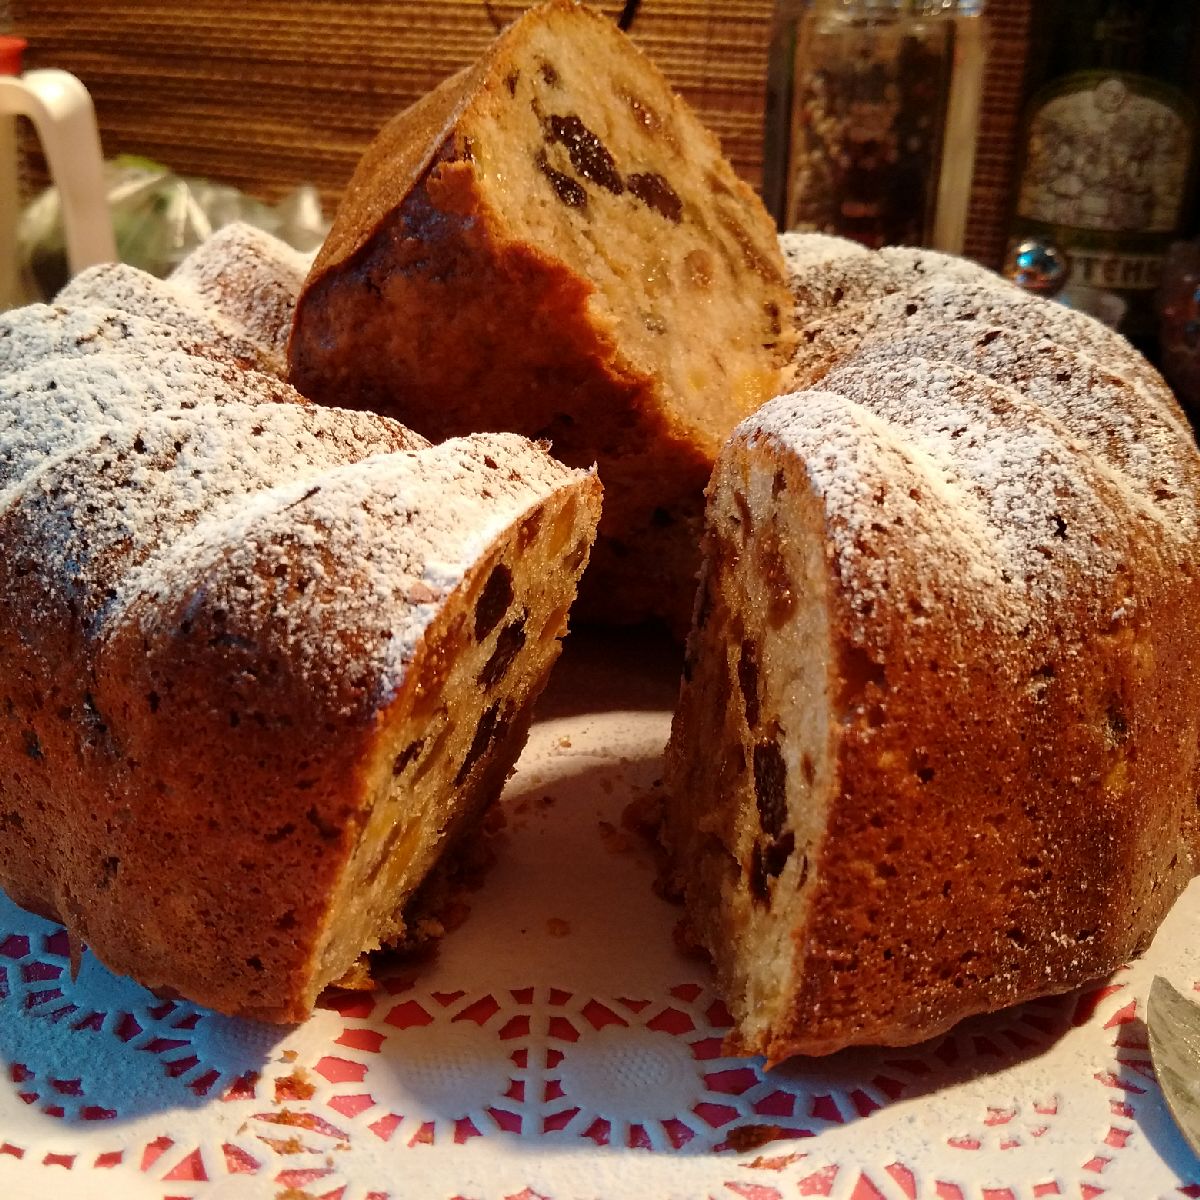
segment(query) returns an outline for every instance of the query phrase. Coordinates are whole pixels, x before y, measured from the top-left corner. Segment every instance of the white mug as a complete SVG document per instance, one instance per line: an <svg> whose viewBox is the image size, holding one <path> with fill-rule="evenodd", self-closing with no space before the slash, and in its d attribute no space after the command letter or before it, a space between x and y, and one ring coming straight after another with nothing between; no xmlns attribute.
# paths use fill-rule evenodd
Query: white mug
<svg viewBox="0 0 1200 1200"><path fill-rule="evenodd" d="M91 97L81 82L69 72L44 68L23 73L0 73L0 308L8 308L26 301L18 269L16 235L19 201L15 128L15 116L29 117L41 143L50 175L60 194L69 271L73 275L91 265L116 260L114 233L106 199L101 148ZM5 39L3 58L19 70L19 39Z"/></svg>

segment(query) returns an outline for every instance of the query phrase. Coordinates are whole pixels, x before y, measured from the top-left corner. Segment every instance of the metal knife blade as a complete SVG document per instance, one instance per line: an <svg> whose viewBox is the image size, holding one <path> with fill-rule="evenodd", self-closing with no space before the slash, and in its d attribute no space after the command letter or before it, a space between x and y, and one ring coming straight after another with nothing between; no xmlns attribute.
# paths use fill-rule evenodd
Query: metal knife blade
<svg viewBox="0 0 1200 1200"><path fill-rule="evenodd" d="M1200 1006L1188 999L1163 977L1157 975L1153 980L1147 1006L1147 1025L1151 1056L1157 1078L1172 1116L1192 1151L1200 1157Z"/></svg>

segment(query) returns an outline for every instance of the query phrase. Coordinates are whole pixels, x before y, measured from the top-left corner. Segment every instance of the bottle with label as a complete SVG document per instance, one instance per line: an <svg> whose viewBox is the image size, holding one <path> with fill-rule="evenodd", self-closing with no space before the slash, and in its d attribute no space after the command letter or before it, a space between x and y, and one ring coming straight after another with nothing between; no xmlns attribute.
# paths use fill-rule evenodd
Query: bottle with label
<svg viewBox="0 0 1200 1200"><path fill-rule="evenodd" d="M1200 121L1200 6L1197 0L1048 0L1035 5L1012 241L1049 245L1068 257L1070 274L1064 299L1080 308L1116 316L1122 331L1144 346L1153 341L1154 297L1170 242L1191 232L1191 193L1196 180Z"/></svg>

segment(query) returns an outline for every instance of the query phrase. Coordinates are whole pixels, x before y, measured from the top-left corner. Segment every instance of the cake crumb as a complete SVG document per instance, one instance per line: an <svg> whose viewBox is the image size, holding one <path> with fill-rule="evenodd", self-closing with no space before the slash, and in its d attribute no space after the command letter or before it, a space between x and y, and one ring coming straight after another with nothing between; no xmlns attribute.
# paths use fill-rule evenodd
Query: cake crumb
<svg viewBox="0 0 1200 1200"><path fill-rule="evenodd" d="M736 1152L743 1153L758 1148L780 1138L784 1134L781 1126L770 1124L752 1124L735 1128L729 1132L727 1142ZM756 1164L763 1160L757 1159ZM771 1169L781 1169L779 1166Z"/></svg>
<svg viewBox="0 0 1200 1200"><path fill-rule="evenodd" d="M767 1170L780 1171L804 1157L800 1152L782 1155L770 1156L758 1156L747 1165L751 1168ZM757 1126L750 1126L749 1129L760 1129L765 1127Z"/></svg>
<svg viewBox="0 0 1200 1200"><path fill-rule="evenodd" d="M375 991L376 982L372 975L368 958L364 955L354 962L346 972L329 986L344 991Z"/></svg>
<svg viewBox="0 0 1200 1200"><path fill-rule="evenodd" d="M558 739L558 745L560 748L567 749L572 748L572 741L570 737L564 735Z"/></svg>
<svg viewBox="0 0 1200 1200"><path fill-rule="evenodd" d="M304 1153L306 1148L297 1136L293 1136L286 1139L276 1139L263 1137L259 1138L279 1155L291 1155Z"/></svg>
<svg viewBox="0 0 1200 1200"><path fill-rule="evenodd" d="M548 934L553 937L563 937L568 936L571 932L571 925L567 920L557 917L547 919L546 928Z"/></svg>
<svg viewBox="0 0 1200 1200"><path fill-rule="evenodd" d="M269 1118L274 1124L303 1128L311 1130L315 1128L317 1118L311 1113L298 1112L285 1108Z"/></svg>
<svg viewBox="0 0 1200 1200"><path fill-rule="evenodd" d="M651 790L637 795L626 805L621 814L621 823L624 828L640 835L657 844L659 831L663 817L663 799L661 794L657 795Z"/></svg>
<svg viewBox="0 0 1200 1200"><path fill-rule="evenodd" d="M545 794L535 799L528 796L517 803L515 807L515 813L522 816L526 815L535 808L540 811L552 807L556 802L555 797L549 794Z"/></svg>
<svg viewBox="0 0 1200 1200"><path fill-rule="evenodd" d="M282 1061L286 1063L294 1063L298 1057L298 1051L291 1049L287 1049L282 1052L281 1057Z"/></svg>
<svg viewBox="0 0 1200 1200"><path fill-rule="evenodd" d="M304 1067L299 1066L289 1075L275 1081L275 1103L279 1104L289 1101L311 1099L315 1092L315 1086L310 1080Z"/></svg>
<svg viewBox="0 0 1200 1200"><path fill-rule="evenodd" d="M446 932L450 932L459 928L465 923L471 912L471 907L465 900L457 899L449 902L440 913L440 922Z"/></svg>
<svg viewBox="0 0 1200 1200"><path fill-rule="evenodd" d="M709 954L697 938L687 918L681 918L676 923L672 931L672 940L677 950L685 957L705 961L709 961Z"/></svg>

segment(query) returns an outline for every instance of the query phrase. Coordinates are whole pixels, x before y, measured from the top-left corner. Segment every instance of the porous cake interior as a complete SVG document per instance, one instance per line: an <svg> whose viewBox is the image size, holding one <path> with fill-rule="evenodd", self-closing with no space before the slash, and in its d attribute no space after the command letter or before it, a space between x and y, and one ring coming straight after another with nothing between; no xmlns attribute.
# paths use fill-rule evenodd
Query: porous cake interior
<svg viewBox="0 0 1200 1200"><path fill-rule="evenodd" d="M317 976L317 990L342 976L364 952L405 936L401 910L455 838L496 799L524 743L534 703L558 655L578 577L586 563L595 515L576 491L563 489L520 521L466 579L432 628L405 689L384 718L375 755L366 773L364 824L331 910Z"/></svg>
<svg viewBox="0 0 1200 1200"><path fill-rule="evenodd" d="M821 511L796 460L775 461L764 448L739 446L719 462L709 503L706 559L682 692L667 758L665 836L684 890L693 931L711 955L735 1020L749 1043L780 1022L798 986L796 931L803 927L835 779L831 721L830 641Z"/></svg>
<svg viewBox="0 0 1200 1200"><path fill-rule="evenodd" d="M485 188L517 238L547 248L598 287L588 301L591 317L610 332L633 369L661 379L685 423L720 444L733 424L775 394L785 288L775 262L774 230L721 157L719 147L646 61L634 56L611 22L564 8L546 11L543 21L525 23L509 54L499 56L479 120L470 123L470 151Z"/></svg>

